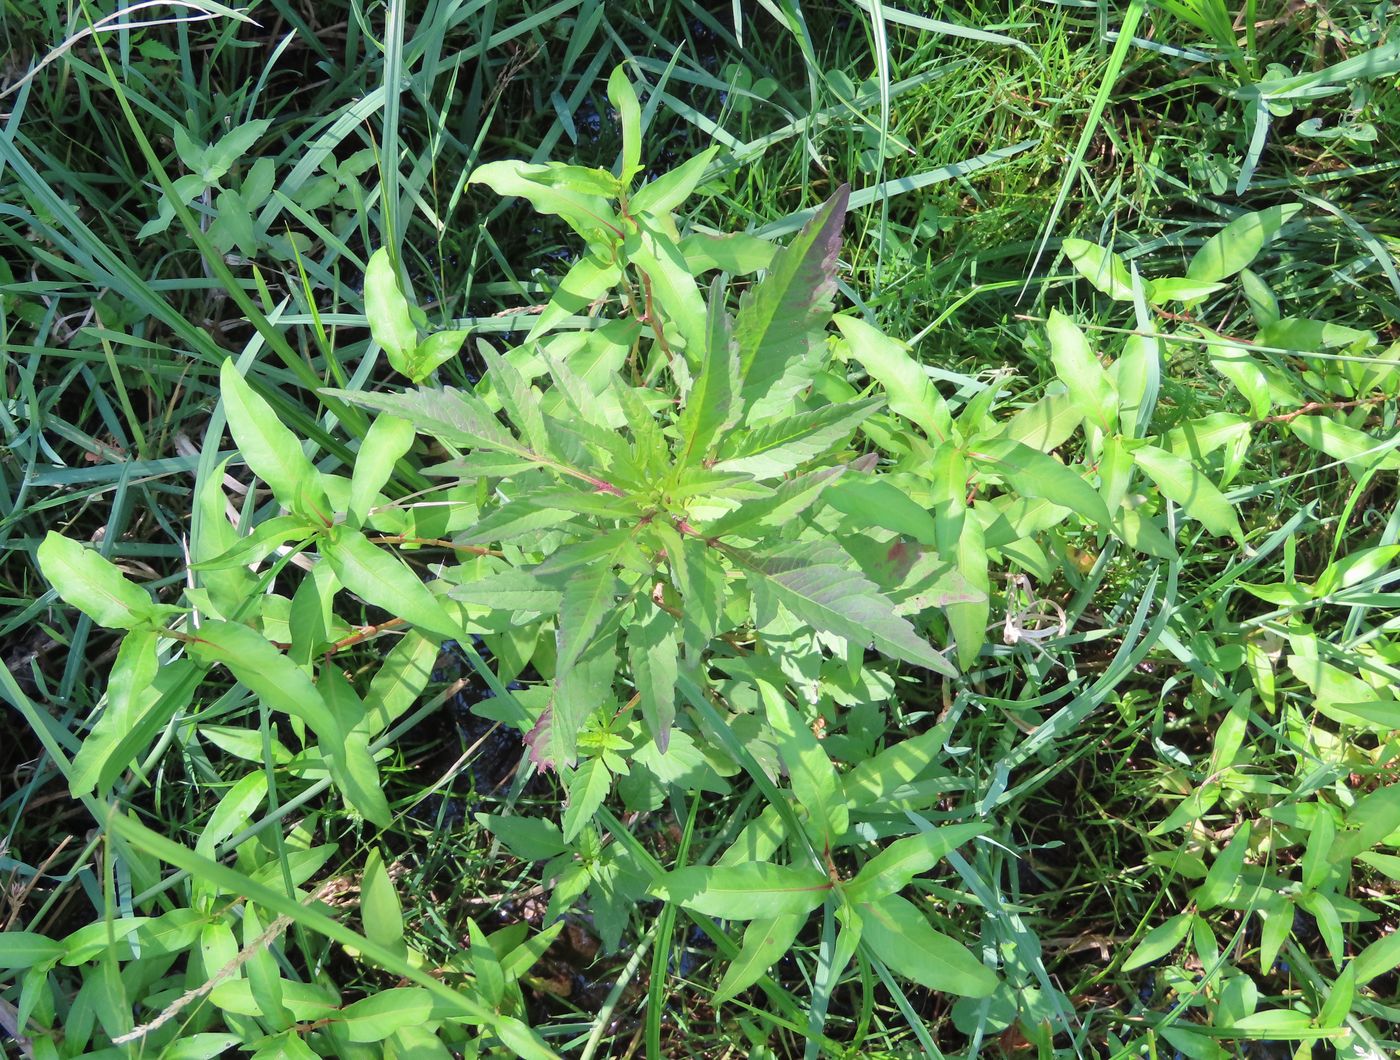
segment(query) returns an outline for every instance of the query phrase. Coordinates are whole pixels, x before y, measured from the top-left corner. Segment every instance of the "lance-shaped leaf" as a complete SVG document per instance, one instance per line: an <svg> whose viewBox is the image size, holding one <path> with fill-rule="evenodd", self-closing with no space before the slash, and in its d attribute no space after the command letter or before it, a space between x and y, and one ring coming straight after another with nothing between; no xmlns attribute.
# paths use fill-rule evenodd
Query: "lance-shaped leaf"
<svg viewBox="0 0 1400 1060"><path fill-rule="evenodd" d="M1050 456L1010 439L979 439L973 443L971 455L979 463L988 465L1022 496L1045 499L1074 511L1099 525L1107 525L1112 519L1103 499L1095 489L1073 469L1062 464Z"/></svg>
<svg viewBox="0 0 1400 1060"><path fill-rule="evenodd" d="M747 571L750 585L757 591L769 591L793 614L817 629L840 636L859 646L873 646L884 654L925 667L952 678L957 670L905 619L896 614L892 602L860 573L854 561L837 545L831 541L803 542L780 551L762 554L721 546L724 552Z"/></svg>
<svg viewBox="0 0 1400 1060"><path fill-rule="evenodd" d="M1057 374L1067 387L1073 401L1084 418L1097 425L1107 433L1111 433L1116 425L1118 412L1118 396L1106 371L1092 351L1083 333L1071 319L1053 309L1046 326L1051 346L1051 357Z"/></svg>
<svg viewBox="0 0 1400 1060"><path fill-rule="evenodd" d="M732 340L732 322L724 308L724 288L721 276L716 276L711 285L708 304L707 337L699 376L689 393L679 424L683 443L677 458L677 465L688 466L698 463L707 455L714 440L736 422L740 411L739 396L739 363L737 350Z"/></svg>
<svg viewBox="0 0 1400 1060"><path fill-rule="evenodd" d="M601 626L612 609L620 584L613 572L611 563L602 559L571 574L564 590L558 618L558 670L564 671L579 658Z"/></svg>
<svg viewBox="0 0 1400 1060"><path fill-rule="evenodd" d="M325 389L321 393L339 398L349 403L389 413L411 422L419 432L446 443L474 449L489 449L582 480L597 488L612 489L608 484L585 471L554 451L538 451L529 444L516 438L498 422L491 410L474 394L452 388L435 389L421 388L398 394L369 394L360 392Z"/></svg>
<svg viewBox="0 0 1400 1060"><path fill-rule="evenodd" d="M831 317L837 260L850 189L844 184L782 252L776 254L767 275L742 298L735 325L745 404L757 414L779 407L811 380L822 335Z"/></svg>
<svg viewBox="0 0 1400 1060"><path fill-rule="evenodd" d="M502 196L518 196L527 199L539 213L558 215L585 239L604 230L622 234L620 222L609 207L605 195L616 192L616 180L610 190L599 180L596 187L589 187L589 176L582 168L504 160L480 166L471 174L468 183L485 184Z"/></svg>
<svg viewBox="0 0 1400 1060"><path fill-rule="evenodd" d="M789 950L808 917L806 913L793 913L769 919L753 920L746 929L740 951L731 964L715 993L711 1003L716 1006L752 985Z"/></svg>
<svg viewBox="0 0 1400 1060"><path fill-rule="evenodd" d="M836 480L848 470L849 465L839 465L834 467L823 468L784 479L763 496L742 502L738 507L722 516L705 528L705 537L718 537L737 533L754 538L758 527L785 525L815 503L828 484Z"/></svg>
<svg viewBox="0 0 1400 1060"><path fill-rule="evenodd" d="M160 620L163 615L178 613L178 608L155 604L145 591L127 579L115 565L95 551L50 530L36 552L42 571L65 602L81 611L102 627L128 629Z"/></svg>
<svg viewBox="0 0 1400 1060"><path fill-rule="evenodd" d="M324 517L330 514L313 465L303 452L297 436L281 422L271 405L258 395L239 373L231 358L223 362L220 373L220 390L230 431L246 464L272 491L278 502L290 510Z"/></svg>
<svg viewBox="0 0 1400 1060"><path fill-rule="evenodd" d="M425 632L450 639L461 635L461 627L447 615L439 601L420 579L397 557L376 547L357 531L343 524L329 533L323 541L321 552L342 585L366 601L404 619Z"/></svg>
<svg viewBox="0 0 1400 1060"><path fill-rule="evenodd" d="M545 586L532 572L514 567L479 579L454 586L447 595L466 604L489 607L494 610L551 613L557 611L563 595L556 587Z"/></svg>
<svg viewBox="0 0 1400 1060"><path fill-rule="evenodd" d="M191 654L204 663L222 662L237 680L259 697L269 708L300 719L319 737L328 752L335 753L341 742L342 733L320 692L305 672L267 640L247 626L222 621L206 620L199 629L197 639L190 644Z"/></svg>
<svg viewBox="0 0 1400 1060"><path fill-rule="evenodd" d="M836 325L846 340L851 356L863 366L870 378L882 386L886 392L890 411L918 425L931 440L940 441L948 436L951 418L946 405L921 364L914 357L907 346L858 318L842 315L835 318Z"/></svg>
<svg viewBox="0 0 1400 1060"><path fill-rule="evenodd" d="M1243 532L1234 508L1217 487L1200 471L1186 460L1153 446L1143 446L1133 451L1134 460L1155 482L1163 494L1178 504L1192 517L1198 520L1214 534L1233 537L1236 541L1243 542Z"/></svg>
<svg viewBox="0 0 1400 1060"><path fill-rule="evenodd" d="M869 861L845 888L850 901L858 903L874 902L899 891L915 877L929 870L953 849L987 830L988 826L980 822L933 829L896 841Z"/></svg>
<svg viewBox="0 0 1400 1060"><path fill-rule="evenodd" d="M858 402L845 402L798 414L753 430L736 432L721 446L716 470L746 472L760 479L779 477L846 441L858 426L884 402L880 397Z"/></svg>
<svg viewBox="0 0 1400 1060"><path fill-rule="evenodd" d="M672 616L656 606L648 599L643 598L636 606L641 613L628 629L626 638L633 677L643 717L658 749L664 753L669 745L671 728L674 722L679 647L677 636L678 624Z"/></svg>
<svg viewBox="0 0 1400 1060"><path fill-rule="evenodd" d="M641 270L648 281L651 305L647 312L659 314L684 341L688 362L693 366L698 364L706 335L706 310L705 303L684 259L675 243L646 222L638 219L639 232L625 243L625 252L632 264Z"/></svg>
<svg viewBox="0 0 1400 1060"><path fill-rule="evenodd" d="M386 248L381 247L372 254L366 268L364 279L364 302L366 315L374 341L383 348L392 366L402 374L409 375L409 361L418 343L417 330L412 320L410 307L400 285L396 269Z"/></svg>
<svg viewBox="0 0 1400 1060"><path fill-rule="evenodd" d="M703 914L728 919L761 919L807 913L825 900L833 885L826 873L814 867L782 866L761 861L722 866L693 866L668 873L651 888L653 892L664 899Z"/></svg>
<svg viewBox="0 0 1400 1060"><path fill-rule="evenodd" d="M922 912L908 900L892 894L874 903L858 906L862 919L861 942L893 971L930 989L968 997L987 997L997 988L997 977L962 944L932 928Z"/></svg>

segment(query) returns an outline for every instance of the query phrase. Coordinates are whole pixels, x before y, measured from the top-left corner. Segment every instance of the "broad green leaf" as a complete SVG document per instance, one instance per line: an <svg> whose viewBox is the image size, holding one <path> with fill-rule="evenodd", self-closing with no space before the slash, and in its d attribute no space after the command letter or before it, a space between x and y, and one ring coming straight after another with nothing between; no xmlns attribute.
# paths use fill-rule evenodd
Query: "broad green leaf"
<svg viewBox="0 0 1400 1060"><path fill-rule="evenodd" d="M571 463L580 454L558 455L556 451L538 452L516 438L502 426L488 407L474 394L449 388L435 389L422 388L401 394L332 390L320 391L350 403L390 413L412 422L418 431L446 444L493 450L583 481L596 488L605 487L605 483ZM551 439L557 434L551 425Z"/></svg>
<svg viewBox="0 0 1400 1060"><path fill-rule="evenodd" d="M855 317L839 314L834 321L848 344L851 356L863 366L870 377L884 388L889 410L919 426L931 441L942 441L947 437L950 427L950 416L945 403L922 366L914 357L907 346L891 338L878 329Z"/></svg>
<svg viewBox="0 0 1400 1060"><path fill-rule="evenodd" d="M987 997L997 988L997 976L959 942L933 929L922 912L909 901L891 893L877 902L858 905L862 922L860 942L897 974L932 990L968 997Z"/></svg>
<svg viewBox="0 0 1400 1060"><path fill-rule="evenodd" d="M1111 251L1082 239L1068 238L1063 241L1063 249L1075 269L1099 291L1118 301L1131 301L1133 297L1133 283L1127 268L1119 256Z"/></svg>
<svg viewBox="0 0 1400 1060"><path fill-rule="evenodd" d="M1264 280L1251 270L1246 268L1239 273L1245 298L1258 326L1264 328L1278 321L1281 317L1279 303L1272 290Z"/></svg>
<svg viewBox="0 0 1400 1060"><path fill-rule="evenodd" d="M419 342L408 359L404 373L413 383L419 383L444 363L458 356L469 332L465 330L451 329L432 332Z"/></svg>
<svg viewBox="0 0 1400 1060"><path fill-rule="evenodd" d="M854 560L829 540L797 544L776 552L754 553L725 548L726 553L749 572L749 583L771 592L794 615L815 628L841 636L861 647L873 646L883 653L953 677L957 673L950 663L903 618L895 614L892 603L855 568Z"/></svg>
<svg viewBox="0 0 1400 1060"><path fill-rule="evenodd" d="M1346 815L1346 826L1333 843L1329 858L1334 864L1348 862L1362 852L1378 846L1400 827L1400 785L1390 784L1381 787L1357 799Z"/></svg>
<svg viewBox="0 0 1400 1060"><path fill-rule="evenodd" d="M189 649L196 658L206 663L223 663L236 679L261 699L269 708L303 720L332 752L339 747L342 737L333 715L319 691L305 672L263 637L248 627L229 622L207 620L200 627Z"/></svg>
<svg viewBox="0 0 1400 1060"><path fill-rule="evenodd" d="M793 913L774 918L752 920L745 930L740 950L731 963L712 998L712 1004L716 1007L753 984L792 947L798 933L809 918L806 913Z"/></svg>
<svg viewBox="0 0 1400 1060"><path fill-rule="evenodd" d="M1151 963L1165 956L1174 950L1187 935L1195 918L1192 912L1183 912L1172 917L1162 924L1148 932L1123 965L1123 971L1129 971Z"/></svg>
<svg viewBox="0 0 1400 1060"><path fill-rule="evenodd" d="M1400 470L1400 452L1396 448L1393 438L1389 441L1376 438L1361 431L1337 422L1327 416L1298 416L1288 422L1289 429L1303 442L1337 460L1353 463L1362 468L1377 466L1386 470Z"/></svg>
<svg viewBox="0 0 1400 1060"><path fill-rule="evenodd" d="M1151 281L1147 286L1147 299L1156 306L1169 301L1178 301L1189 302L1204 298L1225 289L1226 284L1214 282L1205 282L1184 278L1162 278Z"/></svg>
<svg viewBox="0 0 1400 1060"><path fill-rule="evenodd" d="M903 889L914 877L926 872L946 856L948 852L988 830L988 826L979 822L937 828L898 840L871 859L845 887L846 896L854 903L876 902Z"/></svg>
<svg viewBox="0 0 1400 1060"><path fill-rule="evenodd" d="M399 987L384 989L342 1008L334 1019L351 1042L380 1042L402 1028L418 1025L428 1020L433 1010L433 997L422 987Z"/></svg>
<svg viewBox="0 0 1400 1060"><path fill-rule="evenodd" d="M254 903L245 903L243 910L242 924L244 953L252 954L243 965L242 971L249 985L250 992L260 1018L276 1030L288 1029L297 1017L284 1003L283 981L278 964L270 951L258 942L264 928L263 918Z"/></svg>
<svg viewBox="0 0 1400 1060"><path fill-rule="evenodd" d="M1064 382L1079 413L1086 420L1098 426L1106 433L1112 434L1117 423L1118 396L1106 371L1092 351L1083 333L1071 319L1053 309L1047 324L1052 360L1058 377Z"/></svg>
<svg viewBox="0 0 1400 1060"><path fill-rule="evenodd" d="M461 636L461 628L447 614L439 601L416 575L396 557L372 544L359 532L343 524L336 527L323 538L321 552L343 586L369 603L382 608L429 633L449 639Z"/></svg>
<svg viewBox="0 0 1400 1060"><path fill-rule="evenodd" d="M778 477L827 452L846 441L858 426L881 405L881 398L871 398L864 401L829 405L814 411L804 412L755 429L733 432L721 446L714 466L716 470L748 473L761 480Z"/></svg>
<svg viewBox="0 0 1400 1060"><path fill-rule="evenodd" d="M303 452L299 441L292 431L282 424L271 406L253 390L240 374L231 358L224 361L220 370L220 389L230 432L246 464L272 491L278 502L290 511L329 522L331 513L318 482L317 470Z"/></svg>
<svg viewBox="0 0 1400 1060"><path fill-rule="evenodd" d="M934 763L943 756L942 748L949 735L948 725L940 724L914 736L894 742L878 754L858 762L842 777L848 801L853 808L868 808L892 800L896 791L917 781L933 768Z"/></svg>
<svg viewBox="0 0 1400 1060"><path fill-rule="evenodd" d="M876 526L891 530L926 544L932 544L935 536L934 520L927 510L909 498L907 494L884 479L848 475L826 488L821 498L836 509L861 521L865 527Z"/></svg>
<svg viewBox="0 0 1400 1060"><path fill-rule="evenodd" d="M623 140L621 166L619 180L624 187L629 186L633 178L642 168L640 160L641 156L642 123L640 105L635 91L626 74L624 65L619 65L612 71L607 84L607 95L618 113Z"/></svg>
<svg viewBox="0 0 1400 1060"><path fill-rule="evenodd" d="M664 218L682 205L698 185L710 163L722 148L718 144L704 150L684 163L644 185L629 198L628 207L631 212L657 218ZM749 272L754 269L734 269L728 263L715 265L730 273ZM680 246L686 258L691 258L686 245L696 237L688 237ZM772 257L772 245L768 244L768 257ZM755 267L766 267L767 259Z"/></svg>
<svg viewBox="0 0 1400 1060"><path fill-rule="evenodd" d="M699 275L711 271L722 271L732 276L747 275L769 267L778 249L772 242L746 233L736 233L721 235L700 232L685 236L680 243L680 249L692 274ZM633 198L632 208L637 209L636 203L652 185L648 184ZM653 183L657 183L679 173L692 163L687 164ZM646 211L654 216L659 212L654 207ZM706 157L712 157L711 153L719 148L707 149Z"/></svg>
<svg viewBox="0 0 1400 1060"><path fill-rule="evenodd" d="M551 821L538 818L519 816L507 816L478 813L474 816L478 822L492 832L515 856L527 861L542 861L556 856L568 849L557 826Z"/></svg>
<svg viewBox="0 0 1400 1060"><path fill-rule="evenodd" d="M215 184L240 159L247 154L272 123L270 119L258 119L243 123L231 130L203 152L203 171L200 175L208 184Z"/></svg>
<svg viewBox="0 0 1400 1060"><path fill-rule="evenodd" d="M990 577L985 532L976 513L968 510L962 496L955 497L938 505L935 511L936 543L938 550L954 560L957 573L969 587L979 595L976 599L951 602L944 608L956 647L958 664L965 669L973 665L986 641L990 608Z"/></svg>
<svg viewBox="0 0 1400 1060"><path fill-rule="evenodd" d="M597 562L573 574L566 583L559 611L558 624L559 659L557 665L560 670L567 669L580 657L613 609L614 601L621 587L610 563Z"/></svg>
<svg viewBox="0 0 1400 1060"><path fill-rule="evenodd" d="M377 848L371 848L365 860L361 883L360 914L365 936L378 944L398 952L404 952L404 927L401 903L384 864L383 857Z"/></svg>
<svg viewBox="0 0 1400 1060"><path fill-rule="evenodd" d="M1384 731L1394 729L1400 716L1400 703L1385 703L1370 685L1338 667L1313 656L1289 654L1286 659L1286 666L1298 679L1306 684L1312 694L1310 703L1319 713L1342 724Z"/></svg>
<svg viewBox="0 0 1400 1060"><path fill-rule="evenodd" d="M201 856L212 857L216 855L218 846L249 822L254 814L264 805L268 784L266 773L254 772L247 774L235 782L221 798L199 836L195 849Z"/></svg>
<svg viewBox="0 0 1400 1060"><path fill-rule="evenodd" d="M1237 1019L1229 1025L1229 1029L1252 1038L1285 1039L1293 1038L1301 1033L1315 1034L1312 1017L1306 1012L1288 1009L1263 1009Z"/></svg>
<svg viewBox="0 0 1400 1060"><path fill-rule="evenodd" d="M590 717L598 712L616 709L613 684L620 667L615 636L596 637L570 665L556 667L553 685L553 696L548 717L532 731L532 739L528 738L536 762L542 767L557 768L574 764L578 737ZM565 633L560 629L556 629L556 646Z"/></svg>
<svg viewBox="0 0 1400 1060"><path fill-rule="evenodd" d="M303 579L293 596L288 622L291 628L291 647L288 654L300 665L309 666L318 653L325 650L343 635L340 630L344 628L338 621L333 611L334 599L341 586L328 563L317 563Z"/></svg>
<svg viewBox="0 0 1400 1060"><path fill-rule="evenodd" d="M632 673L643 717L658 749L665 754L674 720L679 648L677 637L678 624L672 616L646 599L635 605L642 613L627 631L627 643Z"/></svg>
<svg viewBox="0 0 1400 1060"><path fill-rule="evenodd" d="M592 758L581 764L578 769L567 775L566 783L568 797L563 816L563 838L565 843L571 843L591 820L611 790L612 777L601 758Z"/></svg>
<svg viewBox="0 0 1400 1060"><path fill-rule="evenodd" d="M229 551L239 543L238 535L226 514L227 499L222 486L229 461L225 460L216 464L211 473L196 485L195 504L198 514L197 530L193 534L190 546L190 557L193 566ZM225 614L232 614L256 589L256 579L242 564L224 570L199 568L198 584L208 590L215 607Z"/></svg>
<svg viewBox="0 0 1400 1060"><path fill-rule="evenodd" d="M1237 885L1247 851L1251 832L1250 825L1247 820L1237 831L1225 848L1213 861L1206 878L1192 895L1199 910L1207 911L1220 905Z"/></svg>
<svg viewBox="0 0 1400 1060"><path fill-rule="evenodd" d="M559 526L571 520L575 514L569 510L541 505L530 496L508 502L489 512L469 530L455 537L454 543L458 545L475 546L507 541Z"/></svg>
<svg viewBox="0 0 1400 1060"><path fill-rule="evenodd" d="M664 523L655 528L667 543L665 550L675 586L682 595L682 636L689 652L696 655L719 630L725 602L728 594L726 574L715 553L706 543L690 536L682 538Z"/></svg>
<svg viewBox="0 0 1400 1060"><path fill-rule="evenodd" d="M418 344L417 329L413 322L409 304L401 288L398 275L387 248L381 247L372 254L366 268L364 280L364 296L365 310L373 339L384 351L394 369L404 376L411 376L410 360Z"/></svg>
<svg viewBox="0 0 1400 1060"><path fill-rule="evenodd" d="M739 920L771 919L787 915L804 915L823 902L834 886L826 873L814 867L798 867L759 862L750 862L729 866L693 866L665 874L650 890L659 897L705 915Z"/></svg>
<svg viewBox="0 0 1400 1060"><path fill-rule="evenodd" d="M522 456L532 455L503 428L490 409L473 393L452 388L419 388L396 393L374 393L325 389L322 393L350 403L388 413L412 423L419 432L445 443L473 448L487 448Z"/></svg>
<svg viewBox="0 0 1400 1060"><path fill-rule="evenodd" d="M247 536L235 538L234 544L225 552L212 558L195 562L192 566L193 570L220 572L258 564L289 541L304 542L314 534L316 527L301 515L279 515L262 522Z"/></svg>
<svg viewBox="0 0 1400 1060"><path fill-rule="evenodd" d="M659 313L662 320L670 320L676 332L684 341L687 359L692 366L699 365L706 338L706 309L704 300L676 244L663 233L653 230L647 222L639 222L640 232L626 242L624 251L631 262L643 272L650 284L651 306L649 312Z"/></svg>
<svg viewBox="0 0 1400 1060"><path fill-rule="evenodd" d="M556 178L548 164L534 164L511 160L487 163L474 170L468 180L468 184L485 184L502 196L518 196L527 199L538 212L559 216L585 239L593 239L610 232L615 238L623 233L621 223L611 210L604 195L577 191L555 186L553 182Z"/></svg>
<svg viewBox="0 0 1400 1060"><path fill-rule="evenodd" d="M332 777L348 805L367 821L381 828L388 828L391 823L391 813L374 758L369 749L369 737L363 729L346 732L339 747L325 750L330 758Z"/></svg>
<svg viewBox="0 0 1400 1060"><path fill-rule="evenodd" d="M1189 279L1208 283L1227 279L1252 264L1264 247L1292 217L1302 209L1301 204L1282 204L1258 212L1243 214L1213 236L1196 252L1188 266L1187 275Z"/></svg>
<svg viewBox="0 0 1400 1060"><path fill-rule="evenodd" d="M387 482L397 461L406 454L413 443L415 435L414 427L406 421L390 415L378 415L371 425L356 455L351 484L350 499L346 510L358 523L363 524L379 492Z"/></svg>
<svg viewBox="0 0 1400 1060"><path fill-rule="evenodd" d="M1265 373L1244 348L1230 345L1222 352L1211 357L1212 366L1230 381L1250 405L1251 414L1258 420L1268 416L1272 406L1272 397Z"/></svg>
<svg viewBox="0 0 1400 1060"><path fill-rule="evenodd" d="M759 683L769 725L776 740L780 757L786 769L796 801L807 813L807 825L814 842L822 849L830 849L849 830L849 811L837 772L821 743L776 689L764 680Z"/></svg>
<svg viewBox="0 0 1400 1060"><path fill-rule="evenodd" d="M1303 318L1287 317L1262 327L1255 339L1257 343L1264 346L1309 352L1347 346L1359 351L1376 344L1378 338L1374 332L1355 329L1331 322Z"/></svg>
<svg viewBox="0 0 1400 1060"><path fill-rule="evenodd" d="M828 484L840 478L848 470L846 465L820 468L784 479L762 496L746 501L705 527L705 537L722 537L734 534L750 537L760 536L758 530L762 527L776 527L788 525L817 501Z"/></svg>
<svg viewBox="0 0 1400 1060"><path fill-rule="evenodd" d="M75 756L70 779L70 789L76 796L94 787L106 794L127 769L141 756L176 714L190 707L195 689L195 664L187 659L158 663L154 640L157 634L138 631L128 634L118 653L132 652L137 665L119 675L114 671L108 689L109 709L114 701L120 706L125 691L116 686L126 684L129 694L125 709L100 717ZM153 639L143 646L142 639L148 636Z"/></svg>
<svg viewBox="0 0 1400 1060"><path fill-rule="evenodd" d="M22 931L7 931L0 935L0 970L21 970L37 965L53 962L64 956L68 949L65 943L50 939L40 934Z"/></svg>
<svg viewBox="0 0 1400 1060"><path fill-rule="evenodd" d="M621 277L621 269L617 264L592 255L586 255L574 263L559 283L546 307L536 320L527 335L527 342L541 338L569 316L581 315L598 299L613 289Z"/></svg>
<svg viewBox="0 0 1400 1060"><path fill-rule="evenodd" d="M792 395L811 381L831 311L836 275L836 264L849 195L849 186L843 185L793 240L791 244L776 255L766 275L742 296L733 331L739 352L743 399L754 417L782 410Z"/></svg>
<svg viewBox="0 0 1400 1060"><path fill-rule="evenodd" d="M1134 460L1153 480L1164 495L1182 507L1187 515L1198 520L1212 533L1243 542L1243 532L1233 507L1215 485L1201 472L1186 460L1153 446L1142 446L1134 451Z"/></svg>
<svg viewBox="0 0 1400 1060"><path fill-rule="evenodd" d="M1047 452L1058 447L1070 438L1086 417L1079 405L1066 388L1058 392L1047 392L1046 396L1018 412L1008 420L1002 432L1003 436L1042 452ZM1063 384L1055 383L1051 387L1063 387Z"/></svg>
<svg viewBox="0 0 1400 1060"><path fill-rule="evenodd" d="M148 593L127 579L116 566L95 551L50 530L37 549L37 557L42 571L64 602L78 609L104 628L129 629L159 621L165 614L178 613L177 608L159 606L153 603Z"/></svg>
<svg viewBox="0 0 1400 1060"><path fill-rule="evenodd" d="M455 585L447 594L452 598L466 604L503 611L522 611L542 613L555 613L563 598L562 591L552 586L547 586L528 570L510 568L484 577Z"/></svg>
<svg viewBox="0 0 1400 1060"><path fill-rule="evenodd" d="M1356 957L1351 965L1355 969L1356 985L1362 985L1400 966L1400 931L1392 931L1366 946Z"/></svg>
<svg viewBox="0 0 1400 1060"><path fill-rule="evenodd" d="M1051 457L1028 446L1006 439L979 439L970 444L970 454L975 461L987 464L1021 496L1044 499L1068 509L1101 526L1108 526L1111 516L1101 496L1080 474Z"/></svg>
<svg viewBox="0 0 1400 1060"><path fill-rule="evenodd" d="M472 969L479 990L489 1004L498 1010L505 995L506 981L499 957L491 942L473 919L468 918L469 950Z"/></svg>

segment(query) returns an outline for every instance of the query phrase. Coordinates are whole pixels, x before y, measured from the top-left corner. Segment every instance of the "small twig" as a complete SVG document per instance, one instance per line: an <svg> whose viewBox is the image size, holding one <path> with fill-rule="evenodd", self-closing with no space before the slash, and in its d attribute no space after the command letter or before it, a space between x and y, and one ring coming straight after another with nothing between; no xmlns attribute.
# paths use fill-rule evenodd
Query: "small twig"
<svg viewBox="0 0 1400 1060"><path fill-rule="evenodd" d="M174 1019L186 1006L210 993L218 984L231 976L250 960L265 949L293 923L293 918L284 913L275 918L261 934L239 952L207 981L181 995L172 1002L154 1019L113 1040L113 1045L122 1045L139 1039ZM307 905L330 897L337 892L342 892L346 882L337 878L325 882L306 900Z"/></svg>
<svg viewBox="0 0 1400 1060"><path fill-rule="evenodd" d="M1369 398L1335 402L1310 402L1291 412L1268 417L1255 421L1256 425L1275 423L1286 423L1309 413L1324 411L1337 411L1378 404L1391 400L1389 396L1374 396Z"/></svg>
<svg viewBox="0 0 1400 1060"><path fill-rule="evenodd" d="M372 544L398 545L403 544L425 545L439 547L466 552L476 555L503 557L503 552L480 546L462 545L443 539L436 539L418 538L406 535L387 535L375 537L369 539Z"/></svg>

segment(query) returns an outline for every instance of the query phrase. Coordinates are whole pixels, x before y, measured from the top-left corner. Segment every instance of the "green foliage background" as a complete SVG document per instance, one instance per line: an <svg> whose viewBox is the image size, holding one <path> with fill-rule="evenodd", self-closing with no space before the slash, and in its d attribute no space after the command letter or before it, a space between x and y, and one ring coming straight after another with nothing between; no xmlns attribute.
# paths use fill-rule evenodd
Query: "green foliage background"
<svg viewBox="0 0 1400 1060"><path fill-rule="evenodd" d="M1395 1050L1399 817L1396 606L1400 52L1388 4L1227 5L1210 0L1002 5L472 3L116 7L6 3L0 139L0 640L6 757L0 796L0 1025L31 1055L269 1056L622 1055L1385 1055ZM674 285L651 306L566 283L590 233L524 203L517 163L554 161L656 179L691 162L696 194L659 211L657 246L708 247L733 296L706 294L715 321L844 183L853 186L835 278L836 327L816 321L811 369L783 416L861 410L788 463L727 452L776 491L821 485L708 572L727 588L804 567L897 615L958 666L955 679L878 658L810 603L767 607L735 591L699 634L653 626L595 562L592 602L559 582L562 612L470 597L472 578L546 562L566 538L502 539L491 500L540 485L515 468L443 486L433 467L479 454L409 399L409 380L473 392L527 436L539 410L566 420L571 376L543 363L514 379L547 325L559 351L602 318L643 319L620 391L600 383L586 396L627 406L622 436L644 456L693 435L706 372L663 350L721 349L682 312L688 279L625 246L632 277ZM583 723L552 749L576 770L538 771L521 737L587 651L554 644L578 617L622 629L614 690L646 716ZM880 580L860 540L948 562L954 581ZM461 506L440 528L372 526L370 509L429 496ZM314 539L341 595L279 548L326 511L346 517ZM669 608L688 615L690 583L658 540ZM733 436L740 448L787 421L771 410ZM200 608L205 635L187 646L180 604ZM439 606L451 555L462 613ZM589 533L618 517L590 493ZM911 660L903 633L885 636L885 655Z"/></svg>

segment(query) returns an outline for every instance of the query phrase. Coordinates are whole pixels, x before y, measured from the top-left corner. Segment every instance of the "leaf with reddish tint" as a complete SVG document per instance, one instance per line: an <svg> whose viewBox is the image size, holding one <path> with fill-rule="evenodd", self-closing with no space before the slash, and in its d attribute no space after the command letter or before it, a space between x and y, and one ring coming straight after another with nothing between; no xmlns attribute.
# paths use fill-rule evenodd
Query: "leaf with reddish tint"
<svg viewBox="0 0 1400 1060"><path fill-rule="evenodd" d="M812 381L822 353L823 334L831 318L837 260L850 189L844 184L783 251L776 254L764 279L741 298L733 335L739 351L742 395L752 421L782 410L789 400Z"/></svg>

